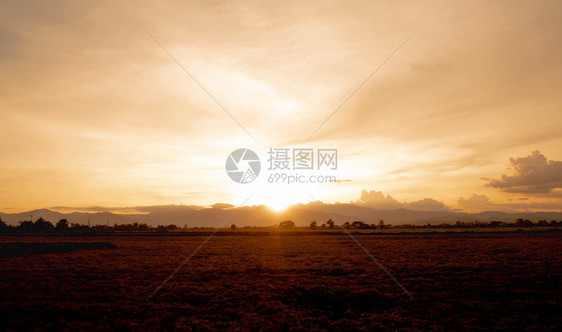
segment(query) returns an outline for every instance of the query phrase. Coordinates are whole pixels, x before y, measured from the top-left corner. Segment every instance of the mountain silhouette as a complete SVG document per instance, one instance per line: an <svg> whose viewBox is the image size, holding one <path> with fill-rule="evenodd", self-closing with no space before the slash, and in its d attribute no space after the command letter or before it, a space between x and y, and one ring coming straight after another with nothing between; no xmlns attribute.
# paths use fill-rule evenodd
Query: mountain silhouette
<svg viewBox="0 0 562 332"><path fill-rule="evenodd" d="M38 209L14 214L0 213L2 220L8 224L17 225L19 221L29 220L31 215L35 221L40 217L54 223L61 219L66 219L71 223L96 225L137 223L145 223L152 226L174 224L182 227L186 225L190 227L217 227L224 223L228 226L234 224L241 226L271 226L285 220L293 220L297 226L306 226L315 220L319 225L332 218L338 224L359 220L371 224L377 224L381 219L387 224L426 224L453 223L457 221L470 222L477 220L483 222L496 221L513 222L519 218L536 221L541 219L552 220L562 220L562 212L532 212L510 213L498 211L489 211L478 213L466 213L450 211L418 211L401 208L393 210L378 210L367 207L350 204L324 204L320 206L316 203L312 202L307 204L297 204L289 207L284 211L277 213L263 205L241 207L232 218L225 222L237 208L227 204L217 204L212 207L177 205L135 207L139 213L120 214L108 212L80 212L64 213L46 209Z"/></svg>

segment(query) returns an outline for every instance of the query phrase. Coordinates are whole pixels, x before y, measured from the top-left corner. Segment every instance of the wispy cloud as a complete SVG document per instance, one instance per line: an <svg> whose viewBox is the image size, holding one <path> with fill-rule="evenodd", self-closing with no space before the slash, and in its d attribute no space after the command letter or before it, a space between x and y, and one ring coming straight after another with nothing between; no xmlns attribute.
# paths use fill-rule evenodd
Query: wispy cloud
<svg viewBox="0 0 562 332"><path fill-rule="evenodd" d="M399 52L345 104L345 112L337 112L310 140L313 145L340 149L339 179L354 179L318 192L324 201L352 201L362 189L375 187L396 197L394 206L421 199L417 207L457 204L455 198L474 192L485 194L495 202L503 202L515 195L532 194L535 200L559 195L559 187L549 163L543 171L534 168L533 174L516 173L489 182L490 186L482 189L481 176L501 174L506 157L537 149L560 161L561 98L558 89L562 86L559 5L555 2L496 2L406 3L361 1L352 6L344 2L220 3L174 1L165 5L145 0L133 3L109 1L56 3L5 1L0 3L0 124L0 202L20 210L46 206L147 206L185 203L199 205L239 201L239 194L222 171L225 158L233 149L254 144L178 66L166 58L144 31L150 31L260 143L255 149L300 144L366 77L410 33L417 32ZM551 182L542 183L535 175L545 171Z"/></svg>

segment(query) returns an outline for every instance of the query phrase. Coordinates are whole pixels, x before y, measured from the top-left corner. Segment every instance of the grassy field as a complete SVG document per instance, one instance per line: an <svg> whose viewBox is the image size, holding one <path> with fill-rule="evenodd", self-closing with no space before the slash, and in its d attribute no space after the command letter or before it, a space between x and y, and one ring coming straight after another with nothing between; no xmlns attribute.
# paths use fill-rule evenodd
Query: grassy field
<svg viewBox="0 0 562 332"><path fill-rule="evenodd" d="M358 239L416 299L411 299L346 235L320 236L316 234L250 233L215 236L191 259L151 299L147 298L207 237L203 234L152 236L4 236L0 239L0 293L2 330L74 330L78 329L97 330L360 330L562 330L562 233L496 233L360 235ZM26 251L25 247L44 248L50 245L65 250L35 249Z"/></svg>

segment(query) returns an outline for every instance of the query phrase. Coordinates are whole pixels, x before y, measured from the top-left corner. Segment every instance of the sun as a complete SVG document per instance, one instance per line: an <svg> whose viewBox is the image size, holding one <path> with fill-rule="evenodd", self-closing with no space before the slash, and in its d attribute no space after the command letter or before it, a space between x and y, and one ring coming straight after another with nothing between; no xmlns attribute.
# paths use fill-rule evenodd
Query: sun
<svg viewBox="0 0 562 332"><path fill-rule="evenodd" d="M295 204L295 203L284 200L280 200L276 201L272 201L265 204L266 205L271 209L276 212L282 212L287 209L290 205Z"/></svg>
<svg viewBox="0 0 562 332"><path fill-rule="evenodd" d="M249 198L245 203L245 205L261 205L265 206L276 213L280 213L285 211L290 207L296 204L306 204L314 200L308 194L308 189L300 184L273 183L263 182L258 188L250 186L242 185L238 185L237 189L240 189L235 194L238 199Z"/></svg>
<svg viewBox="0 0 562 332"><path fill-rule="evenodd" d="M294 186L283 184L277 185L268 185L259 192L259 203L267 206L275 212L282 212L292 205L300 203L307 203L311 199L307 199L306 192Z"/></svg>

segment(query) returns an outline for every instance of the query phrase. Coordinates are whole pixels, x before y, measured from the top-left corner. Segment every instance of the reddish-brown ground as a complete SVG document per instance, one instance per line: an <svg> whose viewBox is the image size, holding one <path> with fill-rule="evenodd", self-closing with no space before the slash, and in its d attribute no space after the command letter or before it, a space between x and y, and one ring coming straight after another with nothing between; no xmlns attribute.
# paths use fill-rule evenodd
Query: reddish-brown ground
<svg viewBox="0 0 562 332"><path fill-rule="evenodd" d="M227 329L258 330L395 330L399 329L422 330L545 330L562 331L562 234L444 234L440 235L361 235L356 238L415 296L413 301L345 235L246 235L213 237L151 300L146 298L206 237L202 236L14 237L0 236L0 242L112 242L118 249L98 249L37 254L33 252L10 254L0 257L0 322L2 330L62 329L113 330L195 330Z"/></svg>

